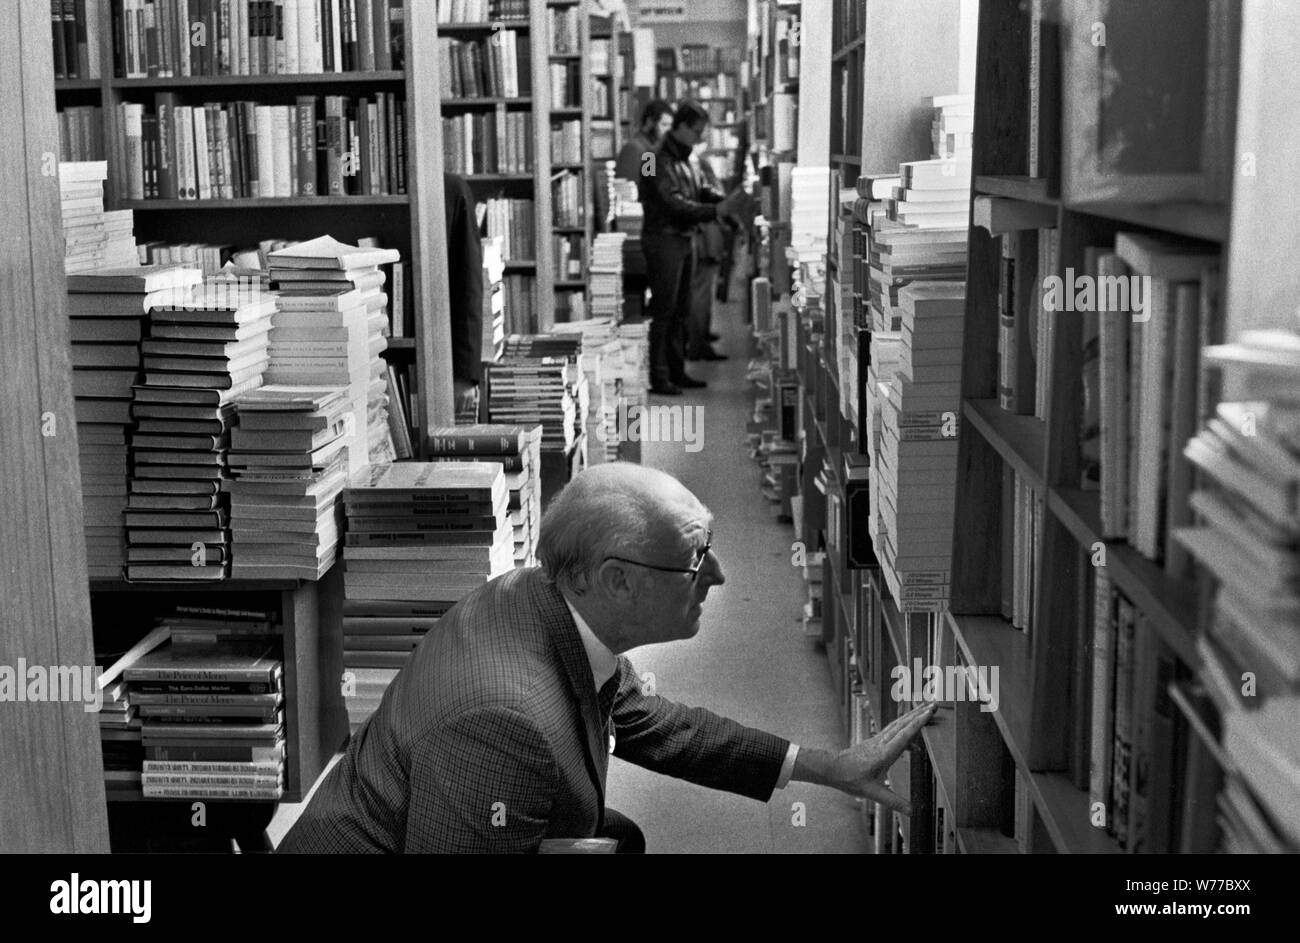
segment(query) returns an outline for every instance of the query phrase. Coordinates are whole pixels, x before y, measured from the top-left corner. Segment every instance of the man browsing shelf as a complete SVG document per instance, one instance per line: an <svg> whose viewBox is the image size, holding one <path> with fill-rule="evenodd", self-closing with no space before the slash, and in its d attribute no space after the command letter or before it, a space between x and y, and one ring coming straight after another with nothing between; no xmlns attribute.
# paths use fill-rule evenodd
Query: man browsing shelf
<svg viewBox="0 0 1300 943"><path fill-rule="evenodd" d="M873 739L838 752L796 746L779 736L741 725L703 709L682 706L645 689L625 653L640 646L694 637L710 589L726 580L711 546L712 516L691 492L669 475L634 464L614 463L583 471L559 494L543 520L539 551L543 567L514 570L467 596L425 637L284 840L280 850L295 852L536 852L544 838L618 837L626 850L644 850L644 840L636 826L604 805L609 753L657 772L764 801L792 779L825 785L908 812L908 803L883 785L886 772L933 714L933 703L904 714Z"/></svg>

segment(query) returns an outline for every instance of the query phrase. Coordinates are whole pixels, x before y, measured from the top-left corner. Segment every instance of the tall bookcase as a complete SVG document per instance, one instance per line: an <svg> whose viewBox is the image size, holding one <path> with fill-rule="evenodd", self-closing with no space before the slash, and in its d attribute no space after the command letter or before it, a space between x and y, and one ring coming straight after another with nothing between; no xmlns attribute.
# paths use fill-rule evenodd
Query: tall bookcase
<svg viewBox="0 0 1300 943"><path fill-rule="evenodd" d="M442 178L442 128L438 119L439 85L438 29L435 4L406 4L403 10L404 70L248 75L197 75L154 78L123 78L114 67L118 44L113 27L113 0L92 0L99 13L99 77L55 80L56 106L94 105L102 108L101 134L110 164L105 208L133 210L136 241L228 243L244 249L270 238L303 239L328 233L345 242L372 236L401 253L406 270L404 311L392 313L410 330L407 336L391 338L386 356L409 376L421 455L428 430L453 421L449 306L444 286L447 282ZM380 195L327 195L217 199L127 199L115 183L113 143L121 130L118 105L125 102L152 106L158 93L173 93L181 105L251 100L261 104L293 104L299 95L341 95L373 98L382 91L405 100L405 192Z"/></svg>
<svg viewBox="0 0 1300 943"><path fill-rule="evenodd" d="M551 163L552 213L549 238L553 243L552 282L555 298L555 321L573 321L573 296L585 305L593 226L592 202L594 198L590 155L591 145L592 83L590 73L591 23L588 0L546 0L547 23L565 16L576 29L566 49L556 50L556 37L550 29L543 33L549 68L567 70L569 74L567 99L559 102L555 84L550 84L548 129L564 122L578 122L580 136L579 161ZM559 190L568 186L577 196L570 217L563 219ZM559 250L562 243L571 246L570 270L560 272Z"/></svg>
<svg viewBox="0 0 1300 943"><path fill-rule="evenodd" d="M493 36L502 30L514 30L525 37L530 66L531 95L514 98L441 98L441 108L444 115L468 111L521 112L531 115L532 147L532 168L526 173L472 175L467 178L479 202L494 197L529 199L534 203L533 236L534 258L506 258L505 276L522 275L533 279L534 326L539 331L547 331L555 324L554 261L552 255L552 175L549 107L550 103L549 42L547 32L548 0L527 0L527 17L513 17L489 21L440 23L436 25L441 35L464 41L493 41Z"/></svg>

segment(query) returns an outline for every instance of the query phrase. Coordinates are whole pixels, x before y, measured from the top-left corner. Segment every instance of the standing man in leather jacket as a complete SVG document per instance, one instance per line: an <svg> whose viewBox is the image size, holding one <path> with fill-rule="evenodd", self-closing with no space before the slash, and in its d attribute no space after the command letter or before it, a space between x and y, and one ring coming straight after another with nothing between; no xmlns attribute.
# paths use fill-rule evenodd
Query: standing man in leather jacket
<svg viewBox="0 0 1300 943"><path fill-rule="evenodd" d="M733 218L744 211L748 197L740 189L727 196L712 188L703 186L690 161L691 151L702 136L709 119L707 111L690 100L678 106L671 128L637 182L643 210L642 244L652 295L648 312L652 320L650 331L650 354L651 392L660 395L680 395L683 388L705 387L706 383L685 374L685 330L690 315L694 236L698 224Z"/></svg>

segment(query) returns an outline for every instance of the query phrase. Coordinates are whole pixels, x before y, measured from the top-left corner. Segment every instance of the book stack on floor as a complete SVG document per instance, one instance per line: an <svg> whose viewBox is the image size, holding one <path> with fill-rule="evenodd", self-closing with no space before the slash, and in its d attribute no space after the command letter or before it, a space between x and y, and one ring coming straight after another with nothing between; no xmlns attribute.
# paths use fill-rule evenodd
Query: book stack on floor
<svg viewBox="0 0 1300 943"><path fill-rule="evenodd" d="M483 329L481 355L483 362L494 362L501 358L506 334L506 293L504 283L504 259L500 237L481 239L484 283L482 322Z"/></svg>
<svg viewBox="0 0 1300 943"><path fill-rule="evenodd" d="M509 496L502 464L485 461L375 464L354 476L344 491L347 532L344 554L344 665L357 688L346 691L349 718L354 730L374 711L383 690L409 658L422 637L457 600L515 566L513 534L509 519Z"/></svg>
<svg viewBox="0 0 1300 943"><path fill-rule="evenodd" d="M276 641L250 635L239 642L180 642L176 640L143 656L123 673L141 716L144 753L142 783L145 798L178 798L275 800L283 795L285 764L283 665Z"/></svg>
<svg viewBox="0 0 1300 943"><path fill-rule="evenodd" d="M876 546L886 581L901 611L940 611L948 601L956 487L958 417L961 412L960 372L965 298L965 284L946 282L914 282L900 291L903 320L898 365L881 408L882 427L879 450L872 455L873 485L879 483L882 520Z"/></svg>
<svg viewBox="0 0 1300 943"><path fill-rule="evenodd" d="M598 233L593 241L591 262L589 268L589 282L592 319L610 318L616 324L622 319L623 287L623 250L629 235L623 232Z"/></svg>
<svg viewBox="0 0 1300 943"><path fill-rule="evenodd" d="M1207 347L1203 356L1242 400L1219 403L1213 417L1185 447L1185 455L1201 473L1201 486L1190 498L1199 523L1174 531L1174 537L1218 584L1207 632L1197 640L1208 691L1221 715L1224 747L1234 766L1219 800L1224 851L1245 852L1300 852L1300 821L1295 814L1300 795L1300 742L1296 735L1296 719L1300 714L1300 483L1300 331L1276 330L1243 331L1236 343Z"/></svg>
<svg viewBox="0 0 1300 943"><path fill-rule="evenodd" d="M133 235L133 215L132 210L104 211L103 187L108 171L107 161L60 162L59 174L62 220L65 245L64 266L68 274L88 272L98 269L130 267L139 263Z"/></svg>
<svg viewBox="0 0 1300 943"><path fill-rule="evenodd" d="M541 446L542 428L538 426L513 426L484 424L436 428L429 434L430 461L459 462L471 461L500 463L505 473L509 496L508 507L514 547L515 566L534 566L537 562L536 551L540 533L541 507Z"/></svg>
<svg viewBox="0 0 1300 943"><path fill-rule="evenodd" d="M153 304L186 298L202 277L198 271L177 266L131 267L68 276L70 328L74 402L78 438L88 570L91 579L120 579L128 557L123 514L129 503L128 431L132 418L132 388L140 381L141 361L140 344L146 328L146 308Z"/></svg>
<svg viewBox="0 0 1300 943"><path fill-rule="evenodd" d="M261 385L267 362L268 335L276 299L258 288L225 283L206 283L186 301L152 304L149 315L151 337L143 342L145 383L135 388L131 410L137 424L131 437L132 495L126 518L128 537L128 580L221 580L229 574L230 552L228 509L220 484L229 477L228 452L235 396Z"/></svg>
<svg viewBox="0 0 1300 943"><path fill-rule="evenodd" d="M589 465L618 460L619 455L618 412L621 407L619 378L623 357L622 345L617 336L618 329L609 318L600 318L556 324L552 332L558 334L577 334L584 338L578 360L589 395L585 427L587 447L587 461Z"/></svg>
<svg viewBox="0 0 1300 943"><path fill-rule="evenodd" d="M354 418L346 388L267 385L240 396L235 402L238 424L231 434L229 461L232 478L223 484L229 496L234 578L319 580L336 561L340 532L338 497L347 479L345 447Z"/></svg>
<svg viewBox="0 0 1300 943"><path fill-rule="evenodd" d="M387 344L387 297L383 291L385 277L379 266L398 262L400 255L396 250L349 246L327 235L271 252L268 257L272 285L278 292L279 309L273 321L267 383L290 385L346 386L355 419L347 443L349 473L356 472L370 461L395 459L387 418L387 370L381 355Z"/></svg>

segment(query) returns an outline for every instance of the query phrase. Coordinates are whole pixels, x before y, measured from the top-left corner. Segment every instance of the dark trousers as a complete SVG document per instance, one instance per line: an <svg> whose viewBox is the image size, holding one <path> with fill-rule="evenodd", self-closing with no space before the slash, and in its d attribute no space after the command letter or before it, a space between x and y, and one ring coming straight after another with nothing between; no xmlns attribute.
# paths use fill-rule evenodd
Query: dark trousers
<svg viewBox="0 0 1300 943"><path fill-rule="evenodd" d="M597 837L612 838L618 841L617 853L634 854L644 854L646 849L644 834L634 821L616 810L606 808L604 814L604 824Z"/></svg>
<svg viewBox="0 0 1300 943"><path fill-rule="evenodd" d="M693 249L691 238L659 232L647 232L642 235L642 248L647 267L647 276L652 294L647 313L652 320L649 333L651 385L660 386L675 382L684 376L685 330L690 316Z"/></svg>
<svg viewBox="0 0 1300 943"><path fill-rule="evenodd" d="M694 265L691 289L691 308L687 334L687 350L690 357L699 358L711 349L709 337L711 329L711 318L714 296L714 287L720 266L717 260L696 258Z"/></svg>

